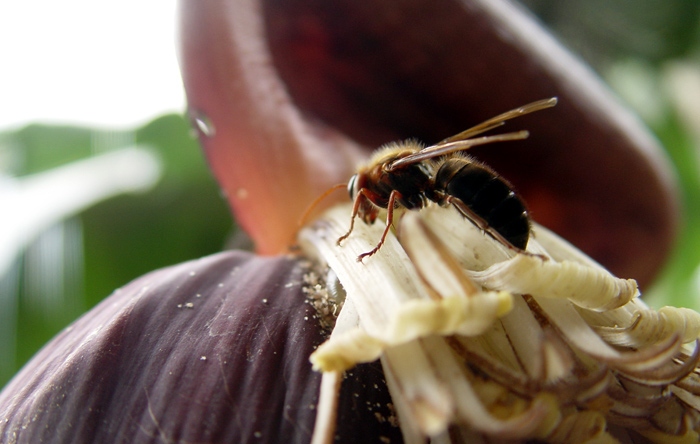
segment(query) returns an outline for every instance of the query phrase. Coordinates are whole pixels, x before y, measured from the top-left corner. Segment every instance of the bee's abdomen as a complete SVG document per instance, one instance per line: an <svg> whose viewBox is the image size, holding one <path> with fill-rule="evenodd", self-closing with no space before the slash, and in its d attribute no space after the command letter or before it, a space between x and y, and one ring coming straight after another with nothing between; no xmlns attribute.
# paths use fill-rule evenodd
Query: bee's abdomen
<svg viewBox="0 0 700 444"><path fill-rule="evenodd" d="M488 223L514 246L520 249L525 249L529 240L530 228L530 220L523 202L514 193L505 199L498 205L492 209L488 217L486 218Z"/></svg>
<svg viewBox="0 0 700 444"><path fill-rule="evenodd" d="M525 205L507 182L487 167L463 158L448 159L439 169L435 180L436 188L442 190L448 195L460 200L473 212L514 246L520 249L525 249L529 240L530 224Z"/></svg>

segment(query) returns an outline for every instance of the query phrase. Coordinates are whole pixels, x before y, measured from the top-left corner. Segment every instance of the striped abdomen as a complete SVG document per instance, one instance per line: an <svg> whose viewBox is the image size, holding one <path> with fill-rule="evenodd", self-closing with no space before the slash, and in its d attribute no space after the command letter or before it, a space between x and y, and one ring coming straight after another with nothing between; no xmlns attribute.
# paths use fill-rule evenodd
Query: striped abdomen
<svg viewBox="0 0 700 444"><path fill-rule="evenodd" d="M445 194L442 204L449 197L459 199L467 208L455 205L464 215L478 225L484 228L483 224L497 233L513 246L522 250L526 248L530 233L530 220L524 203L514 191L509 183L489 168L483 165L466 158L459 157L446 160L440 167L435 178L435 189ZM474 215L482 220L475 220ZM470 210L474 214L468 214Z"/></svg>

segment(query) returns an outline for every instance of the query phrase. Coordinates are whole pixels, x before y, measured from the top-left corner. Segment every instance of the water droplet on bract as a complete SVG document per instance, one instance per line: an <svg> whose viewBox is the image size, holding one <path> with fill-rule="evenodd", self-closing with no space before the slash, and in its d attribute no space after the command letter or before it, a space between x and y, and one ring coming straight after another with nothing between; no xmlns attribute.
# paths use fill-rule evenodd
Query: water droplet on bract
<svg viewBox="0 0 700 444"><path fill-rule="evenodd" d="M216 134L216 130L211 119L207 115L200 111L191 109L188 113L191 121L191 125L202 135L206 137L212 137Z"/></svg>
<svg viewBox="0 0 700 444"><path fill-rule="evenodd" d="M249 194L247 189L243 188L238 188L235 190L235 194L237 198L241 199L245 199L247 198Z"/></svg>

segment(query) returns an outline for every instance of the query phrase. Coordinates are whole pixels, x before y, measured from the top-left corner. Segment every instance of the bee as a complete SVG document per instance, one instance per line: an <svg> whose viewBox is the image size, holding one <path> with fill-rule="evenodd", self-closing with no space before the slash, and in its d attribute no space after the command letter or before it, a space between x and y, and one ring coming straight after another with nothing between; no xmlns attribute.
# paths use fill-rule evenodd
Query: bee
<svg viewBox="0 0 700 444"><path fill-rule="evenodd" d="M557 103L556 97L534 102L506 112L435 144L424 148L417 142L412 140L389 144L377 150L367 164L359 168L349 181L347 187L353 204L350 229L337 240L338 245L352 234L355 221L358 217L368 224L375 222L381 209L387 209L386 227L377 245L370 251L357 256L358 262L376 253L384 243L393 222L394 211L398 206L410 210L419 210L432 201L441 206L453 206L466 218L490 236L508 248L520 252L526 249L532 227L526 205L510 183L487 166L461 153L472 147L496 142L526 139L530 133L523 131L488 136L474 137L502 125L508 120L530 113L552 107Z"/></svg>

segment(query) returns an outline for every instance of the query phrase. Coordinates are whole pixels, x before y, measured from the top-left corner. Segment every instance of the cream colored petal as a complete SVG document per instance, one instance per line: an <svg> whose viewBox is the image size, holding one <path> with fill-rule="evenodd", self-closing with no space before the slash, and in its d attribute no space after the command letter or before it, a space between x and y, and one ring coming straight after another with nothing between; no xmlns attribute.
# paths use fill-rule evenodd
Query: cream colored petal
<svg viewBox="0 0 700 444"><path fill-rule="evenodd" d="M470 274L475 281L488 288L504 290L519 294L529 294L540 297L566 299L577 305L587 309L603 311L623 306L638 294L636 281L616 278L604 270L570 261L557 262L536 256L519 254L510 259L496 264L481 272L474 272Z"/></svg>
<svg viewBox="0 0 700 444"><path fill-rule="evenodd" d="M355 229L339 248L335 241L348 230L351 209L345 205L329 211L315 225L300 232L301 247L334 270L348 295L333 336L313 354L312 361L318 370L338 372L380 356L407 442L421 442L423 436L433 437L435 442L450 442L457 434L495 439L537 439L549 442L615 442L604 419L646 427L683 412L682 407L665 407L670 384L678 383L679 398L696 396L700 386L694 373L700 354L690 343L700 333L700 315L690 310L669 307L655 312L639 300L635 281L619 279L567 243L538 226L525 254L516 253L482 232L453 209L430 206L420 211L408 211L395 219L400 241L390 231L380 251L358 263L357 256L374 248L385 229L380 222L370 226L358 220ZM649 436L672 436L682 441L692 435L666 430Z"/></svg>
<svg viewBox="0 0 700 444"><path fill-rule="evenodd" d="M557 424L559 419L558 404L551 398L546 395L536 397L524 411L513 414L505 418L498 418L488 411L465 375L465 369L457 363L449 347L442 338L430 337L420 341L434 368L443 381L449 384L449 392L453 395L459 420L466 423L474 429L500 439L529 437L541 434L548 434L547 429Z"/></svg>
<svg viewBox="0 0 700 444"><path fill-rule="evenodd" d="M387 350L382 358L382 363L386 374L395 381L395 389L391 390L392 398L396 396L405 401L408 407L407 412L409 421L417 426L421 433L428 436L436 435L446 430L447 426L455 419L455 398L449 387L440 375L437 368L432 364L425 348L417 340Z"/></svg>
<svg viewBox="0 0 700 444"><path fill-rule="evenodd" d="M526 373L532 378L539 379L543 373L543 361L540 352L542 345L543 335L541 326L521 296L514 297L514 309L501 320L509 344L517 355L519 364L523 367Z"/></svg>
<svg viewBox="0 0 700 444"><path fill-rule="evenodd" d="M335 241L346 232L349 208L342 206L328 212L323 222L300 233L300 243L305 249L315 251L337 274L361 320L362 327L334 336L311 356L315 368L330 371L345 370L357 363L375 360L386 347L400 344L433 334L451 335L456 333L471 335L483 333L498 317L509 311L512 297L506 292L482 292L467 277L447 252L439 249L433 239L429 239L418 225L402 224L410 244L406 250L415 252L412 261L393 235L388 236L380 252L360 263L356 259L358 255L372 249L381 235L382 228L379 223L372 226L359 223L350 237L339 247ZM406 222L415 221L416 214L406 214ZM425 245L415 245L415 241L424 241ZM433 273L439 274L439 279L434 278ZM423 285L418 279L423 276Z"/></svg>
<svg viewBox="0 0 700 444"><path fill-rule="evenodd" d="M342 205L333 208L316 224L299 232L299 242L304 251L321 258L334 270L346 292L353 300L364 327L369 334L376 337L382 337L391 316L404 301L429 297L419 289L420 284L410 261L394 236L389 236L380 252L361 263L357 261L357 256L372 249L380 239L383 228L379 223L370 226L361 222L357 223L351 236L339 247L336 242L348 229L351 211L349 205Z"/></svg>

